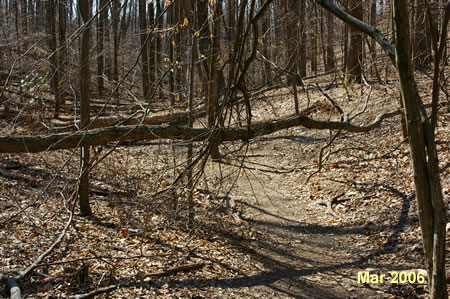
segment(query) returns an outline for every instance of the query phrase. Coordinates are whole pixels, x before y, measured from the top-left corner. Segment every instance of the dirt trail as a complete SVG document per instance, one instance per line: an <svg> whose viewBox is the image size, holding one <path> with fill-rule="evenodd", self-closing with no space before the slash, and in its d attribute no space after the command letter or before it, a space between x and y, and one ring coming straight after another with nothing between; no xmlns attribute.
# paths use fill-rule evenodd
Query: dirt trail
<svg viewBox="0 0 450 299"><path fill-rule="evenodd" d="M294 169L294 164L289 162L298 159L297 153L292 151L292 147L298 147L298 140L289 140L274 144L262 142L252 145L253 149L246 160L234 187L228 197L243 205L246 212L241 218L244 222L248 222L252 232L252 238L237 241L237 244L250 254L253 271L248 276L230 281L231 287L241 289L242 295L257 298L378 298L389 295L386 285L365 285L357 283L357 272L362 271L371 266L370 261L377 252L363 245L368 231L359 226L338 225L335 221L335 216L325 206L317 204L315 199L307 196L309 187L305 183L305 175ZM215 166L211 164L208 171L218 176L225 173L236 172L236 168L228 165ZM303 154L303 164L311 164L314 154ZM335 185L331 187L335 193L343 191L342 186Z"/></svg>

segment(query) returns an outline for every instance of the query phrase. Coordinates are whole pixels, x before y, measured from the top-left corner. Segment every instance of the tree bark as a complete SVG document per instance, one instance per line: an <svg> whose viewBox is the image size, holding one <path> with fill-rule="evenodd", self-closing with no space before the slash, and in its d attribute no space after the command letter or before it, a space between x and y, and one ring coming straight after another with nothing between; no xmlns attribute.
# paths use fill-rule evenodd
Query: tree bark
<svg viewBox="0 0 450 299"><path fill-rule="evenodd" d="M81 40L81 53L80 57L81 61L80 66L80 106L81 128L86 129L90 122L90 108L89 89L90 81L89 58L90 25L87 25L82 32ZM89 202L89 175L88 171L89 165L89 145L84 145L81 149L81 172L79 180L79 191L78 195L79 197L80 213L84 216L90 216L92 213ZM83 24L87 24L91 16L92 2L89 0L78 0L79 10Z"/></svg>
<svg viewBox="0 0 450 299"><path fill-rule="evenodd" d="M297 57L301 56L300 53L300 45L298 35L298 27L299 5L297 0L290 0L286 2L285 10L287 17L285 25L286 31L286 50L288 57L287 65L288 72L287 77L288 85L292 87L294 98L295 113L299 115L299 106L297 92L297 75L300 75L302 77L298 72L298 62Z"/></svg>
<svg viewBox="0 0 450 299"><path fill-rule="evenodd" d="M314 10L314 14L316 18L316 19L312 25L313 27L311 31L310 30L311 54L311 73L315 75L317 74L318 64L318 47L317 42L319 33L318 30L318 10L317 5L315 5L311 8Z"/></svg>
<svg viewBox="0 0 450 299"><path fill-rule="evenodd" d="M370 50L372 60L371 67L371 72L372 76L376 75L378 80L381 81L378 70L377 71L376 60L377 56L376 45L376 41L373 39L371 39L370 44L371 49ZM370 25L375 28L376 27L377 19L377 0L371 0L370 7Z"/></svg>
<svg viewBox="0 0 450 299"><path fill-rule="evenodd" d="M119 27L118 27L120 16L120 1L118 0L112 0L112 20L113 42L113 69L112 76L113 80L118 81L119 77L118 57L119 53L119 45L118 40L119 32Z"/></svg>
<svg viewBox="0 0 450 299"><path fill-rule="evenodd" d="M406 0L394 0L394 14L397 57L396 64L399 72L401 97L404 104L408 135L412 161L413 174L418 205L418 213L421 226L425 261L429 277L430 298L448 298L445 268L445 245L446 215L439 175L439 166L434 134L425 110L420 106L422 103L414 77L414 71L411 54L411 43L409 27L408 6Z"/></svg>
<svg viewBox="0 0 450 299"><path fill-rule="evenodd" d="M356 27L350 26L350 43L348 47L347 62L346 73L346 77L345 81L349 83L353 81L360 83L362 78L362 67L363 59L362 44L363 46L361 33ZM350 0L348 6L349 4L349 13L355 18L359 20L363 20L363 10L362 3L358 0Z"/></svg>
<svg viewBox="0 0 450 299"><path fill-rule="evenodd" d="M175 47L176 45L174 35L176 33L172 33L167 40L167 45L169 60L168 64L170 70L168 74L169 78L169 89L170 93L169 95L170 101L170 105L174 107L175 101L175 74L176 70L175 63ZM173 5L168 9L167 24L168 27L173 26L176 22L176 7L177 6Z"/></svg>
<svg viewBox="0 0 450 299"><path fill-rule="evenodd" d="M106 21L107 15L107 11L105 6L107 5L107 0L100 0L98 9L100 14L97 17L97 77L98 93L101 95L104 91L104 82L103 78L104 70L104 38L105 32L104 28Z"/></svg>
<svg viewBox="0 0 450 299"><path fill-rule="evenodd" d="M265 58L270 60L270 54L269 50L270 42L268 29L269 31L270 17L270 10L265 13L265 15L261 21L261 29L260 38L261 42L262 54ZM264 60L262 64L263 74L262 78L263 82L269 82L272 78L270 62ZM265 0L259 0L259 4L261 7ZM235 17L230 15L230 20ZM229 13L235 13L230 11Z"/></svg>
<svg viewBox="0 0 450 299"><path fill-rule="evenodd" d="M22 34L22 38L24 38L24 45L23 43L25 50L28 46L27 40L28 30L28 24L27 5L27 0L20 0L21 6L21 14L22 28L21 32Z"/></svg>
<svg viewBox="0 0 450 299"><path fill-rule="evenodd" d="M327 30L327 36L326 57L326 66L325 71L334 70L336 67L335 56L334 47L335 31L334 29L335 25L334 18L333 18L331 13L330 12L326 12Z"/></svg>
<svg viewBox="0 0 450 299"><path fill-rule="evenodd" d="M75 148L79 146L96 145L103 145L111 142L120 141L135 141L165 139L199 141L206 140L215 134L217 142L239 140L247 140L258 136L270 134L277 131L297 126L302 126L309 129L328 130L341 130L351 132L367 132L379 127L383 120L397 115L401 114L402 110L398 109L378 115L371 123L364 125L354 125L348 122L315 120L301 114L281 119L252 124L250 128L244 127L219 128L215 129L203 128L190 128L185 126L171 125L159 125L155 126L149 125L117 126L91 130L63 133L50 135L32 136L16 136L12 135L4 136L0 136L0 153L16 153L23 152L30 153L61 149L68 149Z"/></svg>
<svg viewBox="0 0 450 299"><path fill-rule="evenodd" d="M141 49L142 73L142 86L143 96L148 102L150 97L149 88L149 64L148 60L147 41L148 34L147 33L147 25L146 4L146 0L139 0L139 22Z"/></svg>
<svg viewBox="0 0 450 299"><path fill-rule="evenodd" d="M65 81L66 81L65 73L66 67L66 48L67 50L66 41L66 28L67 0L58 0L58 23L59 45L59 52L58 54L59 60L58 64L60 76L59 77L60 82L58 82L59 92L58 96L56 100L60 105L64 103L65 99L65 94L64 90L66 85Z"/></svg>
<svg viewBox="0 0 450 299"><path fill-rule="evenodd" d="M155 34L151 32L149 37L149 47L148 51L149 55L149 74L150 86L155 83L156 77L155 69L156 61L156 49ZM148 23L153 29L154 27L155 17L154 4L153 2L148 2ZM153 93L153 88L148 92Z"/></svg>
<svg viewBox="0 0 450 299"><path fill-rule="evenodd" d="M306 27L306 18L307 14L306 9L306 0L300 0L298 6L298 12L299 23L297 29L297 40L299 41L298 46L298 55L296 59L297 69L298 75L302 78L307 76L306 68L306 62L307 58L306 49L307 42ZM302 82L297 82L300 83Z"/></svg>
<svg viewBox="0 0 450 299"><path fill-rule="evenodd" d="M59 78L58 55L57 43L56 24L56 6L54 0L48 0L48 25L50 29L50 35L49 42L51 54L49 59L50 63L51 75L51 88L53 91L55 99L55 103L54 118L58 118L61 103L59 95Z"/></svg>
<svg viewBox="0 0 450 299"><path fill-rule="evenodd" d="M428 44L427 31L429 22L426 13L427 6L426 1L422 0L415 0L414 3L413 33L413 63L416 68L428 68L431 63L431 57L430 48Z"/></svg>

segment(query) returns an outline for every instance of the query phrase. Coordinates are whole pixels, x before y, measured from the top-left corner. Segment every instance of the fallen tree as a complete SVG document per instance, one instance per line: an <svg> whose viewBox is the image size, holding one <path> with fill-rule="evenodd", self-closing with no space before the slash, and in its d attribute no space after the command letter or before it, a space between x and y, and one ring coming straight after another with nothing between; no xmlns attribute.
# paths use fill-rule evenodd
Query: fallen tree
<svg viewBox="0 0 450 299"><path fill-rule="evenodd" d="M239 140L248 140L258 136L270 134L280 130L298 126L302 126L306 128L322 130L326 129L337 130L341 130L351 132L367 132L375 128L379 127L383 120L387 118L393 117L402 113L402 108L380 114L370 123L365 125L355 125L345 121L329 121L315 120L303 115L297 115L281 119L254 124L249 127L236 127L209 129L210 128L190 128L186 126L176 125L147 125L121 126L109 127L91 130L86 130L48 135L28 136L18 136L12 135L0 136L0 153L15 153L24 152L33 153L51 150L66 149L74 148L87 145L102 145L118 141L136 141L162 139L183 140L199 141L206 140L213 136L217 142Z"/></svg>
<svg viewBox="0 0 450 299"><path fill-rule="evenodd" d="M98 117L92 120L89 126L90 129L94 129L122 125L120 126L129 125L136 125L140 124L147 125L161 125L166 123L173 124L187 124L188 120L188 112L174 112L176 113L154 116L150 116L143 119L140 117L107 116ZM68 122L55 119L50 121L51 124L55 126L51 128L51 131L61 132L78 131L80 127L80 120ZM203 107L193 111L193 117L196 118L202 117L206 115L206 111Z"/></svg>

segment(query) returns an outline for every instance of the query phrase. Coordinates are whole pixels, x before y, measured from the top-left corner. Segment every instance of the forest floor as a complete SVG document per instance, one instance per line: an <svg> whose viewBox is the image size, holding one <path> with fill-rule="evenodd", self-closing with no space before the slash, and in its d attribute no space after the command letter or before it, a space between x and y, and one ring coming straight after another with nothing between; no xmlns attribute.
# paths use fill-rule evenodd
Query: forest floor
<svg viewBox="0 0 450 299"><path fill-rule="evenodd" d="M405 271L416 271L408 277L415 277L423 267L423 256L408 146L403 140L399 116L384 121L381 127L367 133L341 133L330 144L330 137L337 132L311 130L300 127L292 128L254 139L244 146L239 142L222 144L221 151L225 156L220 163L209 161L194 192L195 212L194 222L190 222L185 197L178 191L153 196L156 191L169 185L185 162L186 144L166 142L143 142L120 144L93 171L91 177L91 200L94 217L80 217L77 213L62 242L21 285L29 298L60 297L91 292L102 287L117 286L114 290L97 296L105 298L417 298L425 296L427 289L424 284L392 281L390 273L396 270L403 281ZM72 151L64 150L35 154L0 154L0 265L2 273L13 276L19 270L31 264L58 237L69 217L65 207L76 183L79 161ZM253 109L255 122L292 114L293 100L286 88L264 93ZM398 94L395 83L379 84L373 83L366 113L355 119L355 123L369 123L381 112L396 109ZM449 114L447 108L442 108L437 131L437 139L444 196L447 203L450 199L450 149ZM360 87L348 90L338 86L327 91L347 111L360 111L370 90L365 86L362 97ZM326 99L316 89L309 91L311 104L318 103L309 115L320 119L335 118ZM361 270L386 275L382 283L358 283L358 274ZM418 82L425 99L431 91L429 80L424 79ZM323 161L319 172L318 156L323 148ZM301 96L301 110L307 107L307 98ZM5 129L10 125L10 120L3 120ZM103 147L103 153L112 147Z"/></svg>

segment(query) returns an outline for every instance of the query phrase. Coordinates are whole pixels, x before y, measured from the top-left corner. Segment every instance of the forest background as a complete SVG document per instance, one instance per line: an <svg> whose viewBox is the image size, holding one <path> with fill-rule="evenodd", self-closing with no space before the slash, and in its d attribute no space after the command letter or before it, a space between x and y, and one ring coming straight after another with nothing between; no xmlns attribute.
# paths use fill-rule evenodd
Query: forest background
<svg viewBox="0 0 450 299"><path fill-rule="evenodd" d="M348 288L361 295L376 294L410 296L428 293L433 298L447 298L446 251L448 184L448 33L449 3L425 0L384 2L347 0L334 3L326 0L168 1L120 0L44 1L0 1L2 41L0 55L1 178L2 278L7 296L93 296L104 293L128 296L213 296L226 289L225 296L247 296L256 292L271 296L308 296L308 291L299 285L299 277L312 281L312 293L325 297L347 296ZM395 268L426 276L424 284L363 286L356 283L355 274L362 269L394 270L385 260L389 255L411 257L394 261ZM320 249L325 243L336 251L336 260L324 258L330 249ZM313 230L318 243L312 248L304 244ZM371 252L356 260L355 250ZM399 210L386 218L386 207ZM278 250L267 245L278 242L284 248ZM290 255L310 262L288 261ZM293 267L292 276L285 277L285 268Z"/></svg>

